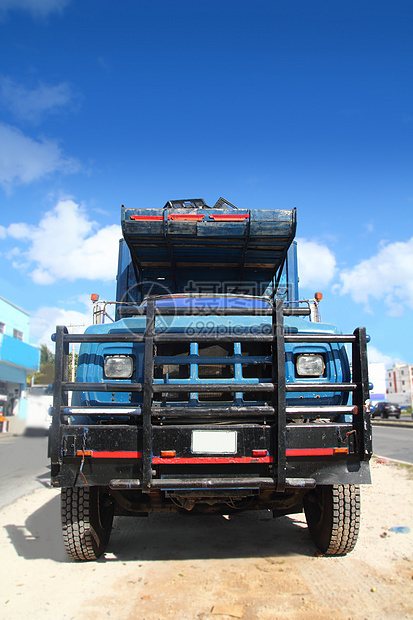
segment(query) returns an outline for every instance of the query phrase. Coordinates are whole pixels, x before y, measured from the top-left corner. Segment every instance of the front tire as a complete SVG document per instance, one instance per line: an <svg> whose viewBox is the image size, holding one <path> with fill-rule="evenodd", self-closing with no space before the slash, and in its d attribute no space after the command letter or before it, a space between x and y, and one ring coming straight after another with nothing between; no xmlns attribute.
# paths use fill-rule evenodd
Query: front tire
<svg viewBox="0 0 413 620"><path fill-rule="evenodd" d="M333 556L345 555L353 550L356 544L360 525L360 494L359 487L355 485L327 485L318 486L304 497L304 508L309 532L315 544L323 554Z"/></svg>
<svg viewBox="0 0 413 620"><path fill-rule="evenodd" d="M84 561L95 560L103 554L109 541L113 521L114 505L104 487L70 487L61 489L61 517L63 538L66 550L70 558Z"/></svg>

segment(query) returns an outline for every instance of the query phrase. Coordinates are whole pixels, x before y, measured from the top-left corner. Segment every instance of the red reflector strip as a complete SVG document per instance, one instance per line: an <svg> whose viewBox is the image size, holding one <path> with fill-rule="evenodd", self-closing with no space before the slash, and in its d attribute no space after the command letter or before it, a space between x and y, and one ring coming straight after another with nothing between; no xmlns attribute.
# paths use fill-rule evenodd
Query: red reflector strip
<svg viewBox="0 0 413 620"><path fill-rule="evenodd" d="M127 458L142 459L142 453L137 451L98 451L90 450L83 452L82 450L78 450L76 454L78 456L89 456L93 458L117 458L115 459Z"/></svg>
<svg viewBox="0 0 413 620"><path fill-rule="evenodd" d="M336 453L348 453L348 447L344 448L315 448L293 449L286 449L286 456L326 456L333 455Z"/></svg>
<svg viewBox="0 0 413 620"><path fill-rule="evenodd" d="M268 455L267 451L261 450L253 450L253 457L174 457L175 451L162 451L160 457L153 457L152 462L156 464L235 464L258 463L273 463L273 457ZM76 455L79 457L85 456L95 458L132 459L142 459L142 453L137 451L111 451L77 450ZM336 454L348 454L348 447L340 448L320 448L286 449L286 456L330 456Z"/></svg>
<svg viewBox="0 0 413 620"><path fill-rule="evenodd" d="M273 463L273 457L269 456L264 457L181 457L171 458L153 457L152 462L154 464L235 464L258 463Z"/></svg>
<svg viewBox="0 0 413 620"><path fill-rule="evenodd" d="M318 456L334 455L333 448L309 448L305 449L286 449L286 456L313 456L320 455Z"/></svg>
<svg viewBox="0 0 413 620"><path fill-rule="evenodd" d="M210 214L209 216L211 220L224 222L237 221L243 221L250 218L249 214ZM190 213L186 214L173 214L169 213L167 217L168 219L174 221L203 221L205 214ZM130 215L130 220L141 221L162 221L165 216L151 215Z"/></svg>
<svg viewBox="0 0 413 620"><path fill-rule="evenodd" d="M205 218L205 214L168 214L168 220L187 221L201 221Z"/></svg>
<svg viewBox="0 0 413 620"><path fill-rule="evenodd" d="M163 220L163 216L156 216L138 215L131 215L130 218L131 220L146 221L161 221Z"/></svg>
<svg viewBox="0 0 413 620"><path fill-rule="evenodd" d="M221 221L225 222L234 221L242 221L250 218L250 214L239 214L235 215L219 214L210 214L209 217L215 221Z"/></svg>

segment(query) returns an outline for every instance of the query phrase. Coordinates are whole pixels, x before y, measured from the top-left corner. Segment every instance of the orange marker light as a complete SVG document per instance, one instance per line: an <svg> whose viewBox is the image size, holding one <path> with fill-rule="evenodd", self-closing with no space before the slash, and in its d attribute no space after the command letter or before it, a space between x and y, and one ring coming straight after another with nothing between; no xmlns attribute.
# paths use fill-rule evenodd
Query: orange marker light
<svg viewBox="0 0 413 620"><path fill-rule="evenodd" d="M318 300L318 302L322 300L323 296L321 292L316 292L314 296L316 300L317 302Z"/></svg>
<svg viewBox="0 0 413 620"><path fill-rule="evenodd" d="M174 450L165 450L161 451L161 457L166 458L174 458L176 455L176 451Z"/></svg>
<svg viewBox="0 0 413 620"><path fill-rule="evenodd" d="M92 294L91 297L91 301L93 302L97 302L99 299L99 295L97 294Z"/></svg>

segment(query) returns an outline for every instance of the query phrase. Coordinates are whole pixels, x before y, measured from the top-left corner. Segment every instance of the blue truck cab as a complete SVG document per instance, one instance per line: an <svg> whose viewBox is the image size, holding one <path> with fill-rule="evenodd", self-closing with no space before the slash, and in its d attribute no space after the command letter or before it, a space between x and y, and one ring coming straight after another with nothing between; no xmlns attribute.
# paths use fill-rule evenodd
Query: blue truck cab
<svg viewBox="0 0 413 620"><path fill-rule="evenodd" d="M356 545L360 518L359 484L370 483L371 436L365 328L345 336L333 325L320 322L316 302L299 300L295 234L296 210L238 209L222 198L211 208L202 199L169 201L163 209L122 209L122 234L119 250L116 302L96 302L93 323L83 334L69 334L64 325L56 328L56 372L50 446L52 486L61 487L63 539L70 558L89 561L101 556L108 543L114 515L142 516L157 511L221 513L244 510L271 510L274 517L304 511L310 534L319 551L328 555L343 555ZM80 343L76 382L68 381L69 343Z"/></svg>

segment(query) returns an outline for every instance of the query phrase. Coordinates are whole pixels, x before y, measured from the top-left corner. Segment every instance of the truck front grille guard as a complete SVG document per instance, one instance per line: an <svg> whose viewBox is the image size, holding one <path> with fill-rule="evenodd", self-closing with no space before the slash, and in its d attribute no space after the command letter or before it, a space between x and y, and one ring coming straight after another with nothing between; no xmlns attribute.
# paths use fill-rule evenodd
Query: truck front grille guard
<svg viewBox="0 0 413 620"><path fill-rule="evenodd" d="M278 447L274 460L277 465L277 490L284 491L286 484L286 431L287 417L326 417L346 413L353 412L353 428L357 435L360 461L369 460L372 453L371 423L366 404L369 396L366 329L358 328L350 335L312 334L285 334L283 316L309 315L309 308L285 308L282 300L276 299L272 308L248 309L223 309L155 307L155 301L149 300L146 306L133 309L135 314L146 314L146 328L144 333L98 334L69 334L65 326L57 326L54 338L56 343L53 414L50 438L50 453L53 475L57 475L61 464L62 413L68 406L68 391L107 392L143 392L143 403L140 412L128 411L128 415L142 415L142 490L161 487L161 481L152 479L152 417L161 414L165 417L193 416L207 418L216 415L232 416L271 415L275 417L273 445ZM272 406L249 406L157 407L152 406L154 392L166 392L165 384L154 383L154 344L189 341L245 342L254 341L272 343L272 382L258 383L211 383L191 386L187 383L168 383L167 392L188 392L189 388L204 392L272 392ZM144 383L84 383L68 381L69 343L107 343L144 342L145 352ZM352 383L286 383L285 368L285 343L352 343ZM157 315L192 315L242 316L249 315L272 316L272 334L207 334L155 333L155 319ZM353 406L286 407L286 392L322 392L353 392ZM93 407L87 407L88 415L93 416Z"/></svg>

